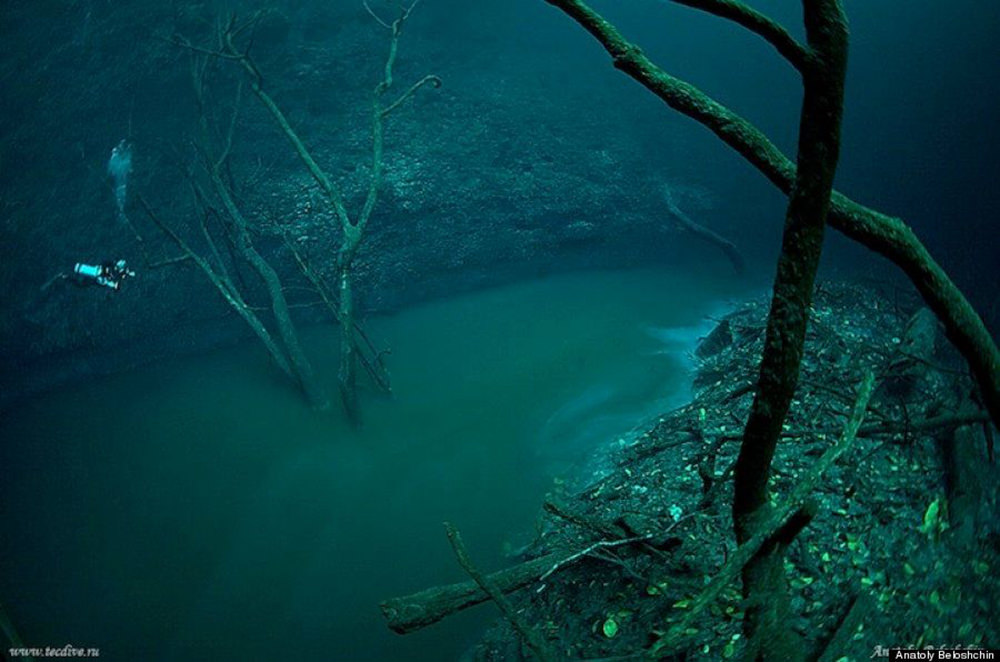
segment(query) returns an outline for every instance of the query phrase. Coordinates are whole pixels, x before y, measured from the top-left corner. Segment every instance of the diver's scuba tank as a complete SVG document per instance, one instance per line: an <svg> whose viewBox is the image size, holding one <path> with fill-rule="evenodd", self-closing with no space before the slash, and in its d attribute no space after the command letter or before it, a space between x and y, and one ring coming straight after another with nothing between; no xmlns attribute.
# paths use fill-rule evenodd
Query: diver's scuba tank
<svg viewBox="0 0 1000 662"><path fill-rule="evenodd" d="M96 279L101 276L101 267L97 266L80 263L76 263L74 269L74 273L86 277Z"/></svg>
<svg viewBox="0 0 1000 662"><path fill-rule="evenodd" d="M128 269L125 260L119 260L112 265L101 265L97 266L80 263L75 264L74 269L74 273L85 278L91 279L98 284L114 290L119 290L122 281L126 278L135 276L135 272Z"/></svg>

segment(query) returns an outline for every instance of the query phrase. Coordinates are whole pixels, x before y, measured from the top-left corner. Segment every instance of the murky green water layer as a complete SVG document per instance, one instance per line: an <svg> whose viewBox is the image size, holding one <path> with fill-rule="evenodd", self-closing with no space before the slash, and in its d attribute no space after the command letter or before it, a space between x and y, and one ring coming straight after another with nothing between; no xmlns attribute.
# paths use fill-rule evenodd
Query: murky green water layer
<svg viewBox="0 0 1000 662"><path fill-rule="evenodd" d="M510 286L425 305L369 322L371 336L392 347L393 399L364 399L365 427L355 433L335 413L314 415L269 366L262 350L253 344L95 381L39 398L0 422L0 525L0 598L30 645L99 647L105 660L329 660L441 661L457 659L495 612L489 604L405 639L387 631L377 609L378 599L463 578L440 526L447 519L460 527L475 559L486 569L504 563L502 550L527 542L541 498L553 482L645 418L683 400L688 384L686 353L736 285L648 271L576 274ZM322 378L334 390L336 329L316 326L303 334Z"/></svg>

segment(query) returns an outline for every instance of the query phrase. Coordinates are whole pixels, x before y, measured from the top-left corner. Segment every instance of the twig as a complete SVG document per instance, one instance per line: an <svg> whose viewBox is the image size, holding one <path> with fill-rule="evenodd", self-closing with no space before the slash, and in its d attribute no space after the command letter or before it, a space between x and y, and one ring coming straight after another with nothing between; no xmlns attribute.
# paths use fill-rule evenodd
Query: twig
<svg viewBox="0 0 1000 662"><path fill-rule="evenodd" d="M164 259L147 265L147 269L155 269L182 263L192 260L190 255L181 255L176 257Z"/></svg>
<svg viewBox="0 0 1000 662"><path fill-rule="evenodd" d="M570 523L602 536L622 536L626 532L615 524L609 524L569 511L561 505L551 500L547 500L543 506L544 510Z"/></svg>
<svg viewBox="0 0 1000 662"><path fill-rule="evenodd" d="M988 413L980 411L964 411L953 414L947 414L935 417L910 421L901 426L884 423L875 423L862 426L858 432L858 436L867 437L881 434L907 432L926 432L943 428L959 427L979 423L987 422L991 419Z"/></svg>
<svg viewBox="0 0 1000 662"><path fill-rule="evenodd" d="M441 79L435 75L427 75L409 88L394 102L382 109L381 113L382 117L389 115L395 109L404 102L423 86L427 84L432 84L435 89L440 88L443 84Z"/></svg>
<svg viewBox="0 0 1000 662"><path fill-rule="evenodd" d="M551 568L539 577L539 581L543 581L556 572L582 558L591 555L594 551L604 549L609 549L625 545L648 541L659 534L656 533L649 533L647 534L613 540L601 540L593 543L573 554L560 560L553 564Z"/></svg>
<svg viewBox="0 0 1000 662"><path fill-rule="evenodd" d="M664 196L668 212L672 216L679 227L690 234L720 249L732 265L734 272L738 275L744 274L746 270L745 260L738 248L733 242L714 231L694 221L677 206L673 199L673 195L668 187L664 187Z"/></svg>
<svg viewBox="0 0 1000 662"><path fill-rule="evenodd" d="M446 522L445 527L448 538L455 553L459 563L476 584L487 594L539 659L543 662L556 662L557 658L549 649L547 644L535 629L528 625L507 599L505 595L484 576L480 573L471 560L465 547L460 534L451 524Z"/></svg>
<svg viewBox="0 0 1000 662"><path fill-rule="evenodd" d="M201 47L195 45L181 37L175 36L171 38L166 38L161 36L157 36L158 39L167 43L193 52L220 59L233 60L240 60L244 56L240 54L233 54Z"/></svg>
<svg viewBox="0 0 1000 662"><path fill-rule="evenodd" d="M590 556L593 558L605 561L621 567L625 573L637 581L643 583L648 583L648 579L644 577L631 568L624 560L616 555L610 550L602 549L593 551Z"/></svg>
<svg viewBox="0 0 1000 662"><path fill-rule="evenodd" d="M602 540L595 542L580 550L555 562L550 569L539 577L539 581L543 581L554 573L568 565L584 557L592 554L595 550L612 549L626 545L648 541L669 534L682 522L694 516L696 512L691 512L677 519L662 531L656 531L645 534L611 540Z"/></svg>
<svg viewBox="0 0 1000 662"><path fill-rule="evenodd" d="M381 18L372 10L367 1L362 3L364 7L371 16L382 26L387 29L392 29L392 25L385 21Z"/></svg>
<svg viewBox="0 0 1000 662"><path fill-rule="evenodd" d="M775 21L737 0L672 0L676 3L699 9L734 22L765 39L786 59L798 70L802 71L814 60L811 50L794 39L787 30Z"/></svg>

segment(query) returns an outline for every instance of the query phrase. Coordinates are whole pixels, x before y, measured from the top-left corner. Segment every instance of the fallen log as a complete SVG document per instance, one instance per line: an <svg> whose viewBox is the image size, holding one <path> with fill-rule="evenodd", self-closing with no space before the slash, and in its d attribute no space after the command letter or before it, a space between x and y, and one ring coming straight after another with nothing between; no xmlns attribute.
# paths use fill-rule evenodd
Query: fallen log
<svg viewBox="0 0 1000 662"><path fill-rule="evenodd" d="M553 662L557 661L557 656L549 647L548 643L539 631L526 622L520 613L514 608L500 589L483 576L473 563L465 547L460 534L451 524L446 522L445 526L447 535L460 564L481 590L485 592L498 607L514 628L521 636L523 641L531 648L539 662Z"/></svg>
<svg viewBox="0 0 1000 662"><path fill-rule="evenodd" d="M570 511L552 502L546 502L546 510L571 523L600 535L600 539L578 548L553 552L480 578L483 582L473 581L429 588L416 593L383 601L379 606L390 628L401 635L416 631L439 621L451 614L494 598L482 588L481 583L485 583L502 596L534 583L542 583L549 577L599 550L635 544L652 544L655 548L669 543L671 531L692 514L680 518L664 529L659 531L633 532L624 521L606 525Z"/></svg>
<svg viewBox="0 0 1000 662"><path fill-rule="evenodd" d="M460 583L434 587L409 595L385 600L379 605L390 629L400 634L405 634L416 631L439 621L451 614L490 600L487 594L474 580ZM552 553L485 576L487 582L503 594L515 591L536 581L553 567L563 563L572 553Z"/></svg>

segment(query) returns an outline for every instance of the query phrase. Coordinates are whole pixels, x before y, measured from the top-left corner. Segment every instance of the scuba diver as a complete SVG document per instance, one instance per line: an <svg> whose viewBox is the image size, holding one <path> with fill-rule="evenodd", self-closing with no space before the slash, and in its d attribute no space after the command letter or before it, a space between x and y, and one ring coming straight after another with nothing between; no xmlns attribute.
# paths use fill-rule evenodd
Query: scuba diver
<svg viewBox="0 0 1000 662"><path fill-rule="evenodd" d="M127 263L123 258L113 262L107 262L96 265L92 265L81 263L76 263L71 274L61 272L52 277L40 288L43 292L49 289L54 283L69 279L79 286L94 284L105 287L117 292L125 280L136 276L136 272L128 268Z"/></svg>
<svg viewBox="0 0 1000 662"><path fill-rule="evenodd" d="M108 262L97 265L92 265L77 263L74 268L74 272L78 277L78 281L84 283L92 282L116 291L120 289L122 282L128 278L135 277L136 273L128 268L125 260L120 259L115 262Z"/></svg>
<svg viewBox="0 0 1000 662"><path fill-rule="evenodd" d="M71 273L60 272L48 280L41 288L43 292L49 289L54 283L69 279L77 285L86 286L93 284L118 292L125 280L136 276L136 272L128 268L124 258L95 265L80 263L76 263ZM128 179L132 169L132 148L126 139L122 139L112 150L107 167L108 173L112 179L118 218L130 227L132 226L125 212ZM142 239L132 227L141 246Z"/></svg>

